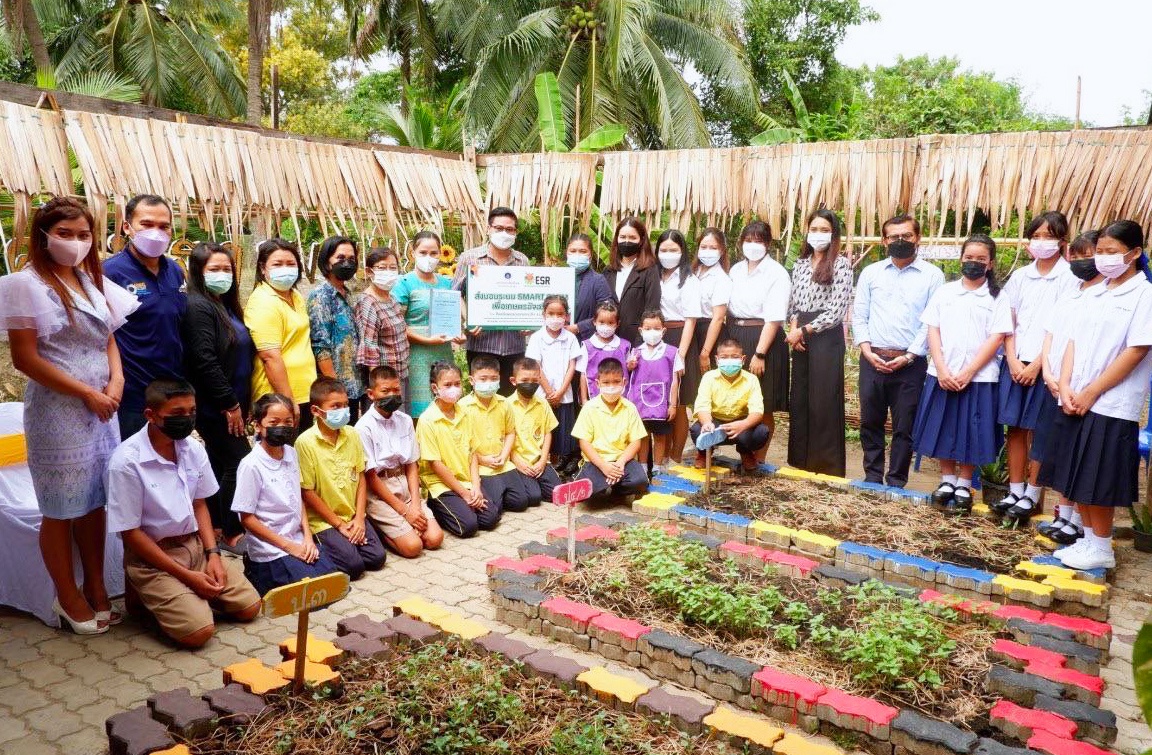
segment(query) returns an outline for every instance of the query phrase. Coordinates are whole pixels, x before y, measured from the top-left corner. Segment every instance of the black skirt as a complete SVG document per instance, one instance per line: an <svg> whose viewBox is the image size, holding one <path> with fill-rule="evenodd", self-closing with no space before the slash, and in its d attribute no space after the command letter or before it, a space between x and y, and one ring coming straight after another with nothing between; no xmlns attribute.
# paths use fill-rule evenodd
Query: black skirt
<svg viewBox="0 0 1152 755"><path fill-rule="evenodd" d="M784 332L781 326L767 349L767 358L763 374L759 377L766 413L788 411L789 387L789 355ZM741 326L730 322L727 326L729 336L740 342L744 350L747 365L755 353L762 330L761 325L747 325Z"/></svg>
<svg viewBox="0 0 1152 755"><path fill-rule="evenodd" d="M846 473L844 370L845 342L842 325L838 325L807 337L805 351L793 350L791 356L791 381L789 399L790 418L788 452L788 465L811 472L843 477ZM810 322L820 313L799 313L800 326Z"/></svg>
<svg viewBox="0 0 1152 755"><path fill-rule="evenodd" d="M1080 504L1115 507L1127 507L1138 500L1140 458L1138 448L1138 422L1104 416L1090 411L1082 417L1067 415L1061 411L1054 419L1049 430L1049 439L1040 473L1040 482L1058 492L1071 502Z"/></svg>
<svg viewBox="0 0 1152 755"><path fill-rule="evenodd" d="M694 353L689 346L689 353L685 360L685 368L683 373L680 377L678 400L679 405L686 408L690 415L698 388L700 372L698 363L693 368ZM664 343L678 350L683 332L683 326L674 327L666 327L663 339ZM689 372L694 369L694 373Z"/></svg>

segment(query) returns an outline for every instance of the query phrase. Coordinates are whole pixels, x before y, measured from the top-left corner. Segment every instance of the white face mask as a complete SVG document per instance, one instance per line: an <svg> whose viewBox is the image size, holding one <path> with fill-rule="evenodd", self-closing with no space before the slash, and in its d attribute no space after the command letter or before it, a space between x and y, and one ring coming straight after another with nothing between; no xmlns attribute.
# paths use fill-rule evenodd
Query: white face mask
<svg viewBox="0 0 1152 755"><path fill-rule="evenodd" d="M499 249L504 250L510 249L516 241L516 234L505 231L493 231L490 235L490 241L492 245Z"/></svg>
<svg viewBox="0 0 1152 755"><path fill-rule="evenodd" d="M1036 259L1048 259L1060 252L1060 241L1056 239L1031 239L1028 244L1028 250L1032 257Z"/></svg>
<svg viewBox="0 0 1152 755"><path fill-rule="evenodd" d="M806 238L808 245L815 251L823 251L831 246L832 234L829 232L809 232Z"/></svg>
<svg viewBox="0 0 1152 755"><path fill-rule="evenodd" d="M46 234L47 239L46 246L50 256L56 264L68 267L75 267L86 258L92 247L92 240L72 239L64 239Z"/></svg>
<svg viewBox="0 0 1152 755"><path fill-rule="evenodd" d="M767 249L765 244L757 242L746 242L742 244L742 251L745 257L750 261L759 261L766 255Z"/></svg>
<svg viewBox="0 0 1152 755"><path fill-rule="evenodd" d="M613 385L611 386L604 386L600 387L600 393L609 396L617 396L623 393L624 387L621 385Z"/></svg>
<svg viewBox="0 0 1152 755"><path fill-rule="evenodd" d="M596 325L596 333L602 340L607 341L611 339L615 334L616 330L616 326L600 324L601 325Z"/></svg>
<svg viewBox="0 0 1152 755"><path fill-rule="evenodd" d="M642 338L645 344L649 346L655 346L662 342L664 333L664 330L657 330L647 329L641 331Z"/></svg>
<svg viewBox="0 0 1152 755"><path fill-rule="evenodd" d="M678 267L682 259L682 253L677 251L675 252L665 252L663 251L658 253L658 258L661 265L664 269L670 270Z"/></svg>
<svg viewBox="0 0 1152 755"><path fill-rule="evenodd" d="M1095 260L1097 271L1108 280L1112 280L1121 276L1128 270L1129 264L1124 261L1125 254L1096 254L1094 258Z"/></svg>
<svg viewBox="0 0 1152 755"><path fill-rule="evenodd" d="M545 323L546 327L549 331L556 332L560 331L564 326L567 318L556 316L549 316L545 318Z"/></svg>
<svg viewBox="0 0 1152 755"><path fill-rule="evenodd" d="M379 288L383 290L388 290L392 288L399 277L398 271L388 270L375 270L373 273L373 283Z"/></svg>
<svg viewBox="0 0 1152 755"><path fill-rule="evenodd" d="M435 256L415 256L415 267L421 272L427 274L435 272L440 263L439 257Z"/></svg>
<svg viewBox="0 0 1152 755"><path fill-rule="evenodd" d="M713 266L719 262L721 254L719 249L703 248L698 250L698 261L707 268Z"/></svg>

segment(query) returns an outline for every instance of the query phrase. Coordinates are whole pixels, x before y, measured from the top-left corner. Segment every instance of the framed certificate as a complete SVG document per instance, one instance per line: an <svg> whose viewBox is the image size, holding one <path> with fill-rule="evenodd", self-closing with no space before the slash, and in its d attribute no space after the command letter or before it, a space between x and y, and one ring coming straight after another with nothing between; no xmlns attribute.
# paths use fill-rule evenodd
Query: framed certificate
<svg viewBox="0 0 1152 755"><path fill-rule="evenodd" d="M536 267L481 265L469 271L467 290L467 306L468 328L480 326L485 330L538 330L542 323L544 298L556 294L566 296L570 309L575 307L575 270L567 267Z"/></svg>
<svg viewBox="0 0 1152 755"><path fill-rule="evenodd" d="M447 289L432 289L429 307L429 321L430 335L435 336L442 335L451 338L459 337L462 333L461 316L461 293L455 290Z"/></svg>

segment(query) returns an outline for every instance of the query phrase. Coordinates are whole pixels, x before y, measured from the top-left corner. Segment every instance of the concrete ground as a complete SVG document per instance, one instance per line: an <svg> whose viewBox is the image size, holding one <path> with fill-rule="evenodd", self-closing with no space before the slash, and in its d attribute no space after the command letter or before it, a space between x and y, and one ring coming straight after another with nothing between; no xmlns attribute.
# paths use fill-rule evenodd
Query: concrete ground
<svg viewBox="0 0 1152 755"><path fill-rule="evenodd" d="M181 687L197 692L221 686L221 667L249 657L278 661L277 644L293 633L296 619L259 620L249 625L224 625L206 648L196 652L181 651L160 640L130 620L99 637L82 638L46 627L30 616L0 612L0 749L0 753L90 755L107 751L104 720L112 714L143 704L149 695ZM546 530L565 524L565 511L547 504L524 514L507 514L497 530L467 541L449 539L443 549L410 562L391 555L386 568L357 582L346 600L313 616L312 629L319 637L333 637L338 618L362 612L376 618L387 617L394 602L415 592L496 628L483 563L496 556L513 555L520 542L543 540ZM1101 672L1107 684L1103 706L1115 711L1120 719L1117 751L1135 755L1152 747L1152 732L1143 722L1133 689L1131 655L1135 636L1152 607L1152 559L1133 551L1130 542L1119 542L1120 562L1112 595L1110 620L1115 629L1108 666ZM848 476L861 476L858 444L849 444ZM936 483L927 471L915 475L911 487L930 491ZM583 653L538 637L529 640L579 658ZM782 464L784 442L777 438L768 460ZM602 658L588 657L598 665Z"/></svg>

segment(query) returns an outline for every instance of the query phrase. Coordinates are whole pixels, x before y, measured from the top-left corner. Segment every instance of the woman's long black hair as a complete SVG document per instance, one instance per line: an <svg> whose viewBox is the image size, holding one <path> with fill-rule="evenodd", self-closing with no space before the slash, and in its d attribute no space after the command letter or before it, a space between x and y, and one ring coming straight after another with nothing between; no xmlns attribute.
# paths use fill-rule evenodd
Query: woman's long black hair
<svg viewBox="0 0 1152 755"><path fill-rule="evenodd" d="M990 251L990 261L988 271L985 278L991 296L995 298L1000 293L1001 287L996 278L995 272L997 247L995 241L987 235L983 234L973 234L966 239L963 244L961 250L961 258L964 250L969 244L977 244L985 246Z"/></svg>
<svg viewBox="0 0 1152 755"><path fill-rule="evenodd" d="M670 240L680 248L681 254L681 259L677 268L679 276L678 288L682 288L686 280L692 273L692 258L688 251L686 238L679 230L670 228L663 231L658 238L654 248L658 256L660 246L665 241ZM665 271L662 265L660 269L662 276Z"/></svg>
<svg viewBox="0 0 1152 755"><path fill-rule="evenodd" d="M193 249L188 258L188 292L203 296L215 306L229 336L230 342L235 342L235 333L229 321L229 314L243 322L244 317L239 294L239 274L234 255L226 246L213 242L200 242ZM214 294L205 287L204 270L210 259L217 254L224 254L231 262L233 283L230 289L223 294Z"/></svg>

